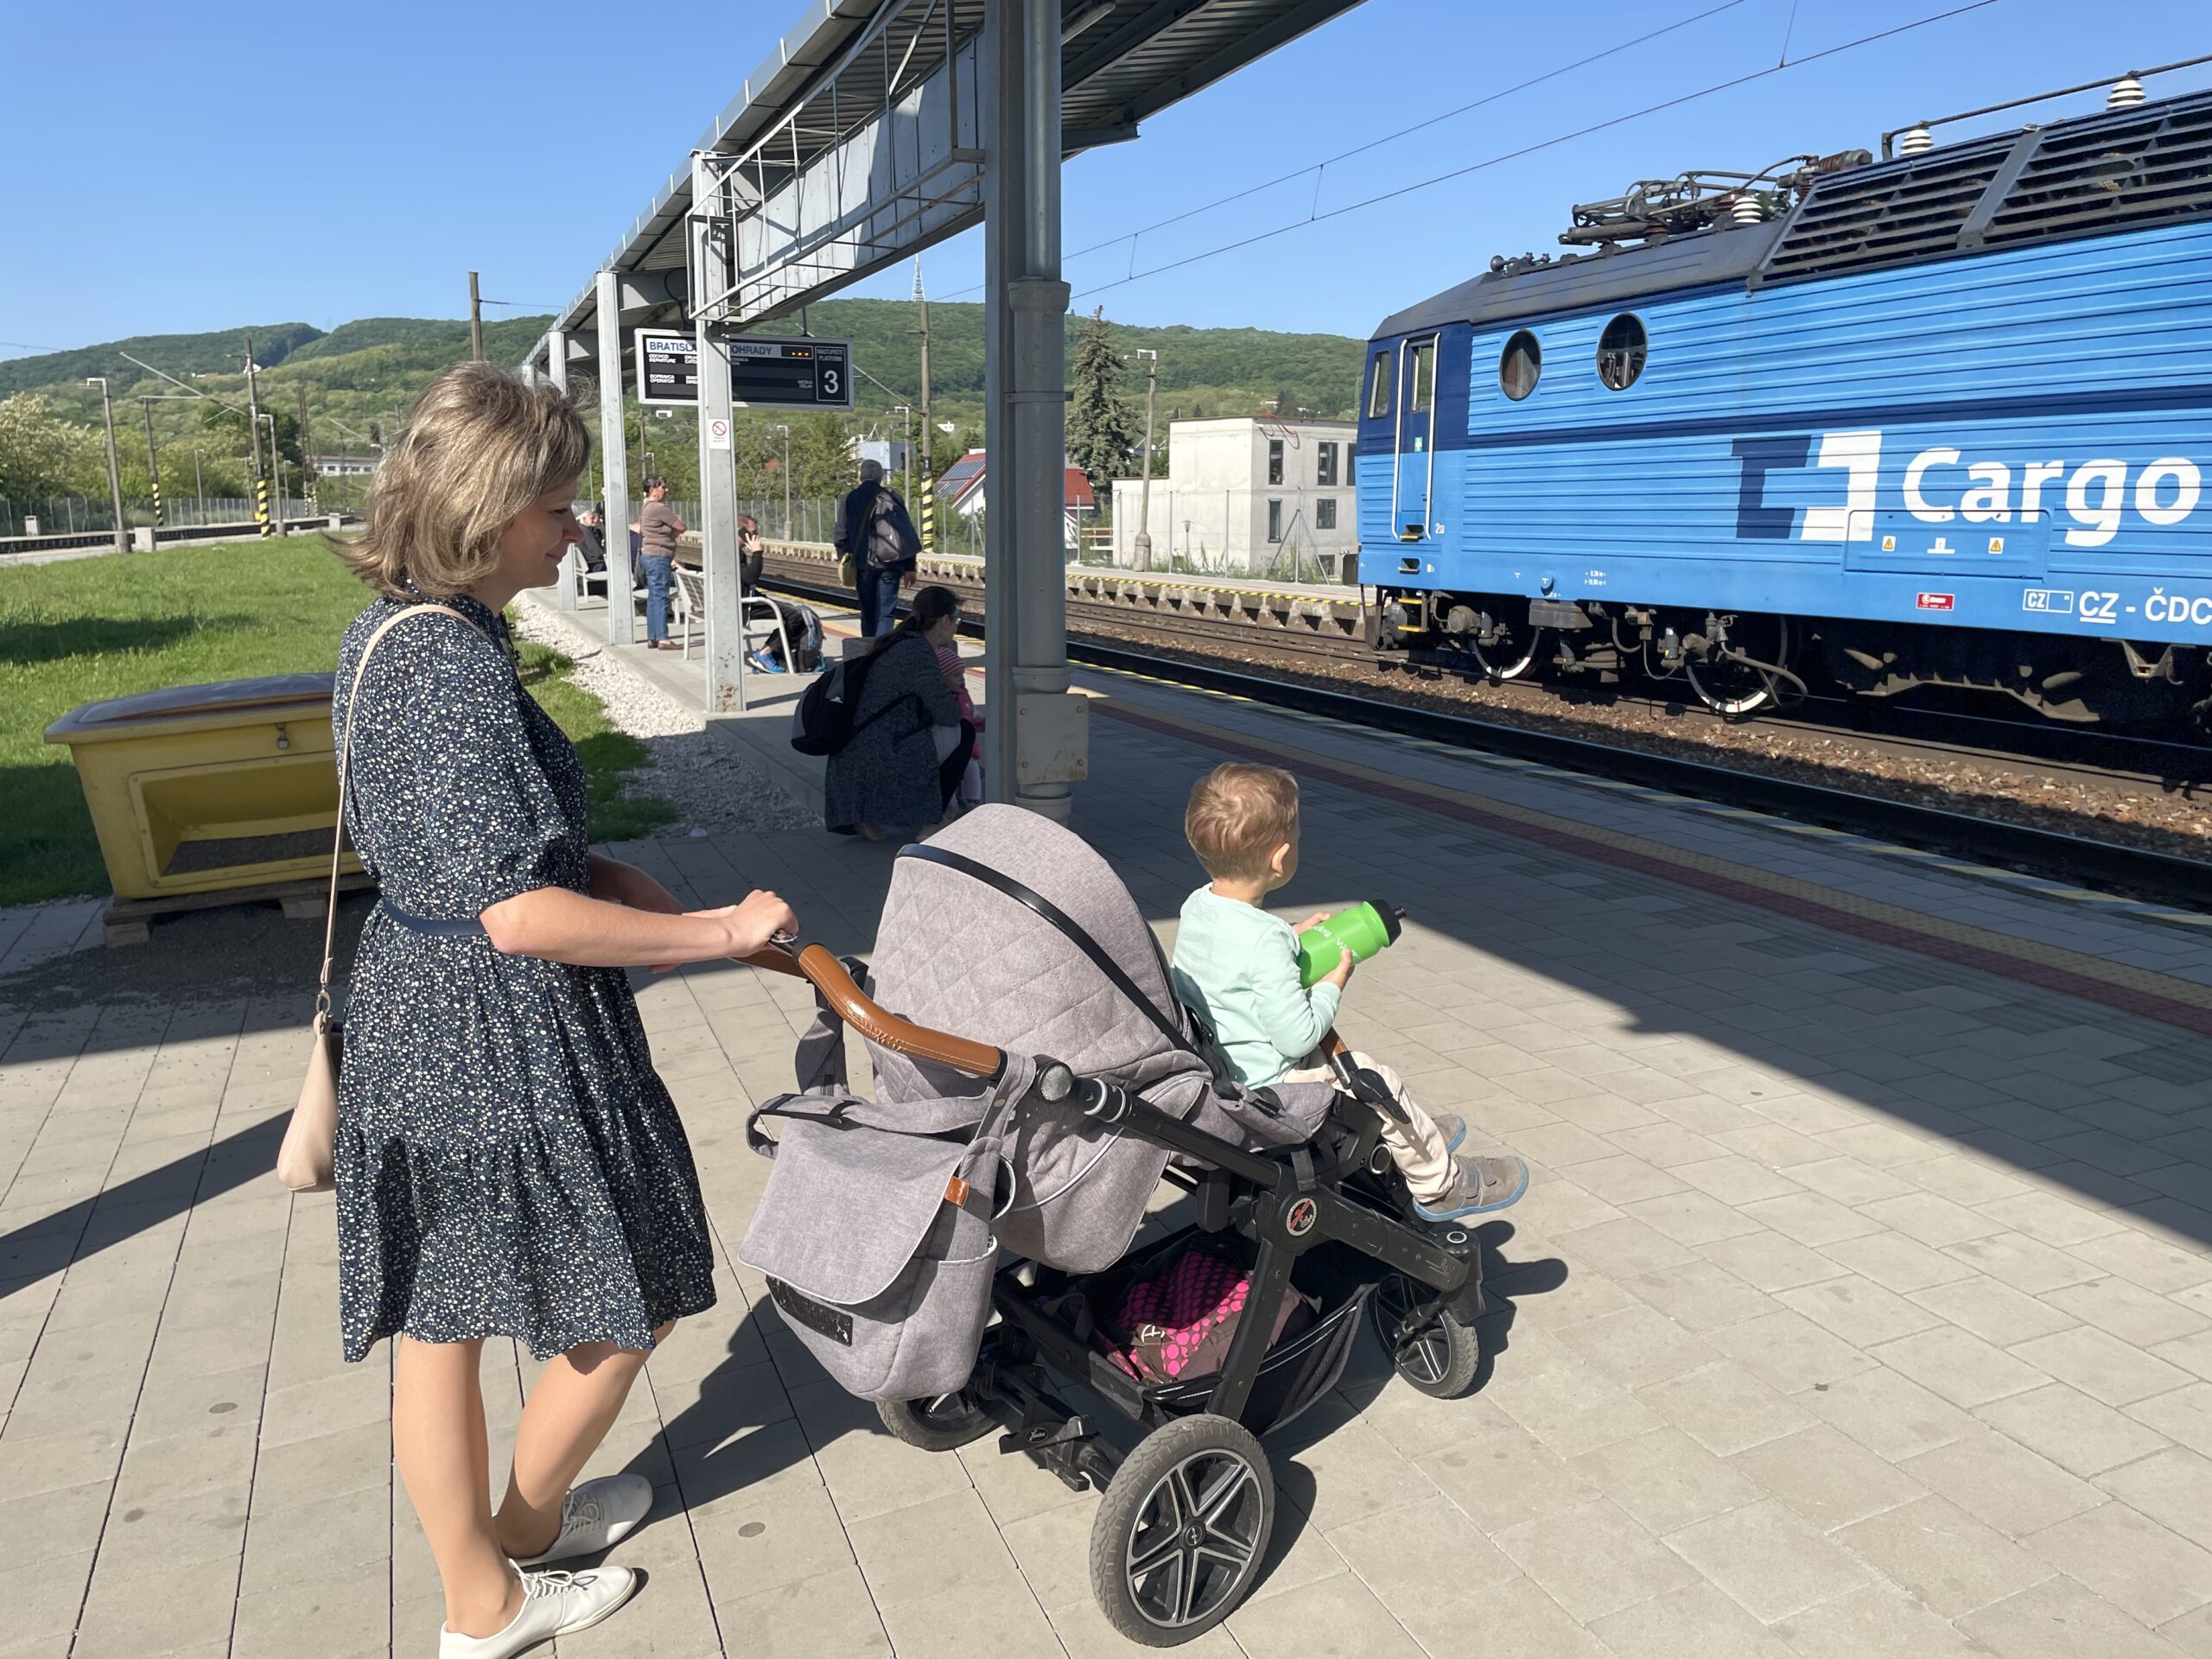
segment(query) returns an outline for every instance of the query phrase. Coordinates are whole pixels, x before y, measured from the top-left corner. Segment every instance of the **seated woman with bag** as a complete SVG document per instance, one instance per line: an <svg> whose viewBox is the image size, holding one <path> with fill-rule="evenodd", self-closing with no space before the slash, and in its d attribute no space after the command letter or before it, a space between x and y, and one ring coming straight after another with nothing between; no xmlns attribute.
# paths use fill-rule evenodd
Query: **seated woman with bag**
<svg viewBox="0 0 2212 1659"><path fill-rule="evenodd" d="M940 821L975 751L976 726L963 716L939 666L937 648L956 639L960 599L949 589L934 584L917 590L911 613L866 660L849 741L828 760L824 791L825 821L833 832L882 839L890 830L909 832Z"/></svg>

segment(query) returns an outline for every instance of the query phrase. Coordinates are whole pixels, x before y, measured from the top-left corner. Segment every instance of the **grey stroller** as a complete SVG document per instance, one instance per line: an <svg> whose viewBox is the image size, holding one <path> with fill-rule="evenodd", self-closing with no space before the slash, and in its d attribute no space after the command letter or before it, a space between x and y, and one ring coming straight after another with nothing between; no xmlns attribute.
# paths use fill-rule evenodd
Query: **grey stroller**
<svg viewBox="0 0 2212 1659"><path fill-rule="evenodd" d="M874 1402L889 1432L925 1450L950 1451L998 1429L1001 1452L1025 1454L1075 1489L1103 1491L1089 1560L1094 1593L1114 1627L1145 1645L1179 1645L1223 1621L1251 1590L1268 1547L1276 1491L1260 1436L1289 1421L1337 1384L1365 1314L1407 1382L1440 1398L1465 1391L1478 1365L1479 1244L1470 1227L1416 1220L1377 1129L1395 1100L1340 1052L1335 1082L1246 1091L1211 1059L1211 1040L1176 1001L1158 944L1129 893L1096 851L1071 833L1012 807L986 806L899 855L869 972L818 945L754 960L812 982L818 1014L798 1047L799 1090L754 1112L747 1139L775 1164L740 1256L767 1277L771 1297L794 1334L847 1389ZM1183 1268L1182 1283L1237 1281L1223 1318L1137 1332L1166 1368L1132 1361L1126 1312L1139 1287L1164 1285ZM1136 1245L1164 1180L1192 1198L1188 1224ZM1063 1395L1080 1389L1142 1432L1124 1451ZM866 1040L876 1074L874 1102L847 1086L843 1037L849 1026Z"/></svg>

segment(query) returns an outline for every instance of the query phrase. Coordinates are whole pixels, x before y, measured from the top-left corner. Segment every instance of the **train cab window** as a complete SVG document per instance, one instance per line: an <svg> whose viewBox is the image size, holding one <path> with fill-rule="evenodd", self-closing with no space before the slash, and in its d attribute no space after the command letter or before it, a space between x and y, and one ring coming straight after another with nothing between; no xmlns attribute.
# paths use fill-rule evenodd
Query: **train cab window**
<svg viewBox="0 0 2212 1659"><path fill-rule="evenodd" d="M1502 390L1510 399L1518 401L1525 398L1535 390L1541 372L1541 355L1540 343L1532 333L1525 329L1516 332L1506 344L1500 359L1499 378Z"/></svg>
<svg viewBox="0 0 2212 1659"><path fill-rule="evenodd" d="M1642 374L1648 357L1648 338L1643 325L1634 315L1624 314L1612 319L1604 330L1597 351L1596 362L1601 382L1609 389L1619 391L1630 387Z"/></svg>
<svg viewBox="0 0 2212 1659"><path fill-rule="evenodd" d="M1411 385L1409 393L1408 413L1428 413L1433 402L1436 340L1433 337L1411 346Z"/></svg>
<svg viewBox="0 0 2212 1659"><path fill-rule="evenodd" d="M1387 348L1376 353L1371 360L1367 414L1370 419L1387 416L1391 411L1393 379L1390 349Z"/></svg>

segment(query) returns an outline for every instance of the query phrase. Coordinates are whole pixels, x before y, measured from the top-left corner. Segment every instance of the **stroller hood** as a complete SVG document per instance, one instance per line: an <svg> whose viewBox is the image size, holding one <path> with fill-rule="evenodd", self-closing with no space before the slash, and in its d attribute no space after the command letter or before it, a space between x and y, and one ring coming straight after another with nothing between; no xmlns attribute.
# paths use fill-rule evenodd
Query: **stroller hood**
<svg viewBox="0 0 2212 1659"><path fill-rule="evenodd" d="M1164 1079L1211 1075L1194 1049L1156 939L1132 897L1106 861L1077 836L1046 820L1008 805L978 808L899 859L882 913L870 970L879 1001L909 1019L1006 1049L1059 1059L1080 1073L1101 1075L1151 1094ZM981 1086L880 1049L874 1055L880 1094L886 1101L972 1092Z"/></svg>
<svg viewBox="0 0 2212 1659"><path fill-rule="evenodd" d="M908 1020L1025 1055L1046 1056L1140 1091L1159 1109L1187 1117L1210 1090L1211 1071L1192 1046L1157 942L1135 900L1103 859L1074 833L1020 809L994 804L975 810L899 859L882 913L870 970L876 1000ZM1016 1126L1008 1150L1016 1190L999 1230L1009 1249L1072 1271L1095 1270L1116 1260L1141 1224L1166 1158L1165 1148L1096 1125L1076 1112L1033 1101ZM987 1085L887 1051L873 1050L879 1100L899 1103L982 1093ZM1065 1202L1080 1186L1082 1204Z"/></svg>

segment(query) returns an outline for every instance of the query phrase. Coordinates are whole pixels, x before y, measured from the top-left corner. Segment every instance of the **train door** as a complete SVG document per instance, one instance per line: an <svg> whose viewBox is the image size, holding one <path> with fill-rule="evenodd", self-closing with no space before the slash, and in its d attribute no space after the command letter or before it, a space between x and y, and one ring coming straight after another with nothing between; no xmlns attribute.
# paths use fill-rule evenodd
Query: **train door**
<svg viewBox="0 0 2212 1659"><path fill-rule="evenodd" d="M1394 487L1393 530L1401 542L1420 542L1428 536L1434 468L1436 383L1439 337L1433 334L1408 340L1401 354L1401 384L1395 432L1396 472Z"/></svg>

